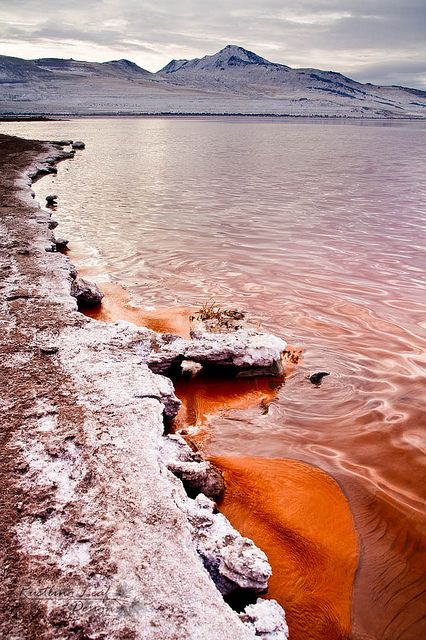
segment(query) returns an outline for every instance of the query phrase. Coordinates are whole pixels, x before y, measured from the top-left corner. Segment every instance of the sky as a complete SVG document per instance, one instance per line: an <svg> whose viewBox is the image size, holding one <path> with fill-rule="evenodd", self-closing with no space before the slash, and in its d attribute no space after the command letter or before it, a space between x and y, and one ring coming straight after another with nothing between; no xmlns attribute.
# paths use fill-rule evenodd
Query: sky
<svg viewBox="0 0 426 640"><path fill-rule="evenodd" d="M261 0L209 0L66 0L0 0L0 54L26 58L57 57L96 61L126 58L151 71L156 71L174 58L192 58L214 53L228 44L238 44L272 61L295 67L309 67L340 72L360 81L381 84L397 84L426 89L426 0Z"/></svg>

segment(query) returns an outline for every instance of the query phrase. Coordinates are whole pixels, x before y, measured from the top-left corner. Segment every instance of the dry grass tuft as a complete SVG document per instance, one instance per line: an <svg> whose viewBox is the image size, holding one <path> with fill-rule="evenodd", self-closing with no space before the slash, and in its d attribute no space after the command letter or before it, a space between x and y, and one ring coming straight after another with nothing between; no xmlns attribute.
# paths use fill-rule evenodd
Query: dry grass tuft
<svg viewBox="0 0 426 640"><path fill-rule="evenodd" d="M223 331L237 330L241 326L237 324L245 319L245 315L243 312L233 309L223 307L214 301L206 301L195 314L190 317L190 321L197 321L202 322L209 331L214 331L218 332Z"/></svg>

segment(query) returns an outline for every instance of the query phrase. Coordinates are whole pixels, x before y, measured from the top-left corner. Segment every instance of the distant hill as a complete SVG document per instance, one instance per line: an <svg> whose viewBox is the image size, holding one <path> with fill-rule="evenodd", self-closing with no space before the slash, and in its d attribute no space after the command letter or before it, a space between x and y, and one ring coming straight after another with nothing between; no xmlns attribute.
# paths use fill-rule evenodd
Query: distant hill
<svg viewBox="0 0 426 640"><path fill-rule="evenodd" d="M390 87L359 83L339 73L314 69L294 69L285 65L273 63L237 45L229 45L215 54L189 60L173 60L157 73L152 73L125 59L101 63L49 58L30 60L0 56L0 113L57 114L211 113L224 114L259 114L309 116L365 117L385 118L426 116L426 92L398 86Z"/></svg>

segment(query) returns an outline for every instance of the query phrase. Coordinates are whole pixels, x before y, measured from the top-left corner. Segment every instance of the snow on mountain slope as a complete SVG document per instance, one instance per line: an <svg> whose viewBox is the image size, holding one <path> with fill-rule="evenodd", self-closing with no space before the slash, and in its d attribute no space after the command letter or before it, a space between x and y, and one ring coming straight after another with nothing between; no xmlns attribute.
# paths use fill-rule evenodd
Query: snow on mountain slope
<svg viewBox="0 0 426 640"><path fill-rule="evenodd" d="M426 92L397 87L382 87L357 82L339 73L314 69L293 69L287 66L270 62L253 53L235 45L228 45L216 54L199 59L184 61L172 61L158 73L174 84L226 91L247 96L259 96L311 102L334 102L338 108L351 107L348 101L353 101L352 107L361 111L375 109L377 113L391 111L407 111L411 114L417 113L422 101L426 107ZM419 105L410 99L413 94L420 98Z"/></svg>
<svg viewBox="0 0 426 640"><path fill-rule="evenodd" d="M402 87L383 87L357 82L339 73L314 69L293 69L285 65L273 63L239 46L229 45L215 54L191 60L173 60L154 75L126 59L100 63L47 58L30 61L0 56L0 113L101 114L130 113L261 114L307 116L370 117L426 117L426 92Z"/></svg>
<svg viewBox="0 0 426 640"><path fill-rule="evenodd" d="M48 58L38 59L33 61L39 69L46 70L56 74L62 74L88 76L102 76L111 75L117 77L125 77L123 78L146 76L151 76L151 73L132 62L124 59L101 63L78 61L71 59Z"/></svg>

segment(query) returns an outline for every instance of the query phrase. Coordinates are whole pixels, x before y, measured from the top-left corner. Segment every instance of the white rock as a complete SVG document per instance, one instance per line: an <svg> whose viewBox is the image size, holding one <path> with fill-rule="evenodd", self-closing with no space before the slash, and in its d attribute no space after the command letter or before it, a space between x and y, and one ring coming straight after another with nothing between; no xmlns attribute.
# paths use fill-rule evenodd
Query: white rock
<svg viewBox="0 0 426 640"><path fill-rule="evenodd" d="M254 329L241 329L231 333L198 333L194 335L185 353L187 359L193 360L204 365L227 367L235 367L241 373L249 375L260 372L264 374L268 373L272 375L282 373L283 368L281 356L286 347L285 341L273 335L260 332Z"/></svg>
<svg viewBox="0 0 426 640"><path fill-rule="evenodd" d="M194 500L180 497L180 507L185 511L192 526L192 534L198 552L203 560L204 565L221 593L226 596L239 588L261 593L267 590L267 583L272 571L265 554L250 540L242 536L221 513L214 513L215 503L200 493Z"/></svg>
<svg viewBox="0 0 426 640"><path fill-rule="evenodd" d="M288 628L285 617L285 612L277 602L273 600L266 600L258 598L255 604L249 605L245 608L244 612L240 614L241 620L250 627L254 628L256 636L266 640L287 640L289 636L288 633Z"/></svg>
<svg viewBox="0 0 426 640"><path fill-rule="evenodd" d="M165 437L163 446L161 452L161 459L172 473L181 479L188 493L195 495L202 493L211 498L218 498L222 493L224 489L224 483L222 475L218 469L211 463L203 459L200 454L192 450L181 436L174 434Z"/></svg>
<svg viewBox="0 0 426 640"><path fill-rule="evenodd" d="M282 373L283 369L281 356L286 347L285 341L273 335L260 332L254 329L242 329L229 333L194 333L192 339L185 340L176 336L159 336L155 334L148 347L141 345L140 350L141 355L145 352L146 356L145 361L152 370L158 373L164 373L179 367L183 360L190 360L198 363L206 367L219 367L231 369L241 375L278 375Z"/></svg>

